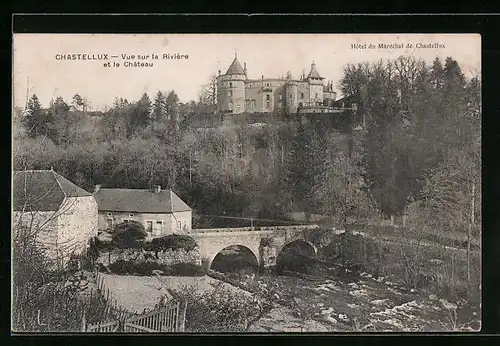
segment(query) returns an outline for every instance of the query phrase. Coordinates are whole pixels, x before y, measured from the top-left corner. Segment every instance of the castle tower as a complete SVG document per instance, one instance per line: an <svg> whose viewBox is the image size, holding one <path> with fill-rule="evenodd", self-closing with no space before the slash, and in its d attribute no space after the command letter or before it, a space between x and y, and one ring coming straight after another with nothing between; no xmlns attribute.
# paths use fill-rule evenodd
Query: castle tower
<svg viewBox="0 0 500 346"><path fill-rule="evenodd" d="M313 60L310 71L306 79L309 84L309 105L319 105L323 104L323 82L324 78L320 76L320 75L316 69L316 65Z"/></svg>
<svg viewBox="0 0 500 346"><path fill-rule="evenodd" d="M218 111L236 114L243 113L245 110L245 80L247 79L246 74L246 63L245 65L245 69L243 69L237 58L236 53L234 59L226 73L217 77L217 83L219 92L218 95Z"/></svg>
<svg viewBox="0 0 500 346"><path fill-rule="evenodd" d="M285 96L286 104L286 110L288 114L293 114L297 113L297 101L298 89L297 82L292 79L292 75L289 71L287 74L287 80L285 88L286 92L286 98Z"/></svg>

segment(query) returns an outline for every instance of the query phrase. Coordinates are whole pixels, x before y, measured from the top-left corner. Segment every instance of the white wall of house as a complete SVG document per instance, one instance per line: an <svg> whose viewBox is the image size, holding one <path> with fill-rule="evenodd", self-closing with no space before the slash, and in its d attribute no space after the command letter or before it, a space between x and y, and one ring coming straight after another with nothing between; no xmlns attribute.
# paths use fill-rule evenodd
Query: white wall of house
<svg viewBox="0 0 500 346"><path fill-rule="evenodd" d="M90 238L97 235L97 216L98 210L97 203L93 196L75 197L65 199L58 211L42 212L13 212L13 225L20 224L31 227L32 231L36 232L38 241L47 249L47 255L51 258L62 257L63 259L68 259L71 252L81 253L86 247Z"/></svg>
<svg viewBox="0 0 500 346"><path fill-rule="evenodd" d="M104 230L111 229L115 226L127 220L141 223L150 234L150 236L154 237L176 233L180 233L191 230L191 219L192 213L191 211L172 214L173 213L144 213L122 212L115 212L99 211L99 230Z"/></svg>
<svg viewBox="0 0 500 346"><path fill-rule="evenodd" d="M83 197L78 197L66 198L61 207L62 213L58 219L58 243L65 252L71 252L82 253L85 249L90 238L97 236L98 224L98 206L93 196L87 196Z"/></svg>
<svg viewBox="0 0 500 346"><path fill-rule="evenodd" d="M171 223L172 221L172 229L177 230L183 233L185 233L191 231L192 227L192 211L185 211L181 212L176 212L172 214Z"/></svg>
<svg viewBox="0 0 500 346"><path fill-rule="evenodd" d="M12 220L13 232L17 231L19 226L23 226L29 229L30 234L36 235L36 239L46 248L48 256L55 258L56 254L57 235L58 219L61 211L48 211L44 212L36 211L14 211L12 214Z"/></svg>

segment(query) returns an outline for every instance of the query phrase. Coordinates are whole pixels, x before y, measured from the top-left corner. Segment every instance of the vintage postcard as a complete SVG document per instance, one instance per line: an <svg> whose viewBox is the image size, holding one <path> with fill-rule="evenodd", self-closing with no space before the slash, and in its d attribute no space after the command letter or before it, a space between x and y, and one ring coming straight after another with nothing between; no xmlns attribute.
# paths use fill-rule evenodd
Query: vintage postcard
<svg viewBox="0 0 500 346"><path fill-rule="evenodd" d="M13 34L12 189L12 332L17 333L122 333L421 332L480 331L481 322L481 36L476 34Z"/></svg>

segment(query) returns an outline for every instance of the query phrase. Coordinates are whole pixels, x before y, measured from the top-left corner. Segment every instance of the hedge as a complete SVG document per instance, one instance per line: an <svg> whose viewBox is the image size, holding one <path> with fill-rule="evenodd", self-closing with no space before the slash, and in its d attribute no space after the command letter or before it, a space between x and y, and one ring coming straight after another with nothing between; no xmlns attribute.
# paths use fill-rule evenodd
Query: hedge
<svg viewBox="0 0 500 346"><path fill-rule="evenodd" d="M202 276L206 274L206 271L200 266L189 263L179 263L169 266L159 264L155 262L139 262L119 260L114 262L108 266L109 270L114 274L125 275L150 276L155 275L154 271L161 271L163 276Z"/></svg>

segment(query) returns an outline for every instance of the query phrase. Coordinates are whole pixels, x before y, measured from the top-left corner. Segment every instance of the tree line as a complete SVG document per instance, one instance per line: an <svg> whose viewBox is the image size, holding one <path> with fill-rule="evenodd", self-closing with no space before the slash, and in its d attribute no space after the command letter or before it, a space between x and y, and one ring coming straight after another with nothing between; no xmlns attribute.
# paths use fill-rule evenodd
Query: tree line
<svg viewBox="0 0 500 346"><path fill-rule="evenodd" d="M264 119L266 126L252 125L236 116L222 124L213 107L214 90L203 90L197 102L180 103L175 91L157 91L152 100L146 93L135 103L118 97L108 111L91 113L82 106L72 111L64 99L58 97L44 109L35 94L30 98L24 115L15 116L14 139L14 169L52 168L89 191L95 184L125 188L149 188L157 184L173 189L200 214L259 217L280 220L293 211L325 215L333 223L346 224L353 221L373 217L393 218L404 215L428 215L429 227L466 228L480 221L480 130L481 104L479 75L467 79L456 60L449 58L444 61L437 58L430 64L412 57L402 57L394 60L345 65L339 85L344 95L357 100L358 109L349 128L341 131L325 121L315 121L303 116L269 116Z"/></svg>

